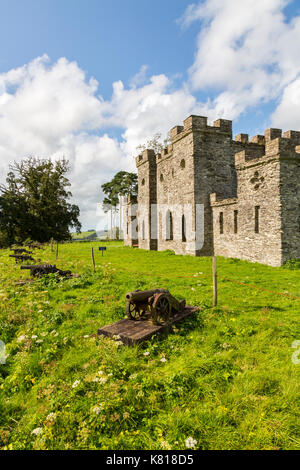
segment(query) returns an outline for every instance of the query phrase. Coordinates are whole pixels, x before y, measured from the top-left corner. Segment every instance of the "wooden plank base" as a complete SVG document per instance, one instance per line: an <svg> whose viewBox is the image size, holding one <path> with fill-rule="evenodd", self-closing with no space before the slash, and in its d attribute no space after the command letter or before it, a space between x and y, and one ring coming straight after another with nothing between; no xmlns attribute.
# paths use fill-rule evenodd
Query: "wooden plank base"
<svg viewBox="0 0 300 470"><path fill-rule="evenodd" d="M149 317L149 315L142 320L135 321L128 318L123 319L117 322L98 329L98 335L104 335L112 338L115 336L119 336L124 345L133 345L148 340L154 335L168 334L170 326L178 323L199 310L199 307L186 306L183 312L177 314L171 317L169 324L158 325L154 325Z"/></svg>

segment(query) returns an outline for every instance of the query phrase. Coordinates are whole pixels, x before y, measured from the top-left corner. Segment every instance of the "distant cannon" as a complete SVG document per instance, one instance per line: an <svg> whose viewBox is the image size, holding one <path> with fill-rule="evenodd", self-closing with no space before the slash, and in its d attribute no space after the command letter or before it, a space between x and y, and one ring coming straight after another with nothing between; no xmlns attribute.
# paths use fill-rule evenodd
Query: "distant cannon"
<svg viewBox="0 0 300 470"><path fill-rule="evenodd" d="M181 300L179 301L172 296L168 290L162 289L156 289L152 290L143 291L137 290L126 294L126 312L128 317L133 320L139 320L146 316L146 314L150 312L150 316L154 324L158 324L169 321L170 317L176 313L182 312L186 304L185 300Z"/></svg>
<svg viewBox="0 0 300 470"><path fill-rule="evenodd" d="M28 254L32 254L32 252L30 251L25 250L27 249L21 248L11 248L11 251L14 251L14 254L17 255Z"/></svg>
<svg viewBox="0 0 300 470"><path fill-rule="evenodd" d="M28 243L26 246L31 249L44 249L44 245L40 243L36 242L34 243Z"/></svg>
<svg viewBox="0 0 300 470"><path fill-rule="evenodd" d="M15 254L13 255L9 255L9 257L15 258L16 263L17 262L28 261L34 261L34 260L30 255L26 254L27 255L21 254Z"/></svg>
<svg viewBox="0 0 300 470"><path fill-rule="evenodd" d="M25 269L30 270L30 273L31 277L40 277L43 275L57 273L61 276L66 277L71 277L72 275L71 271L68 270L66 271L61 270L56 267L56 265L24 265L26 266L21 266L21 269Z"/></svg>

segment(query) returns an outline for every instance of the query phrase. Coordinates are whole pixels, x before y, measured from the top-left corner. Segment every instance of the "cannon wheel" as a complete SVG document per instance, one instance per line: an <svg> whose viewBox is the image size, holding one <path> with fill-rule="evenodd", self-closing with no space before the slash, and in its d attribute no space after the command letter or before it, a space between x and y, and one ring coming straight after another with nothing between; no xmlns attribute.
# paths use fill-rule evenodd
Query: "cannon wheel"
<svg viewBox="0 0 300 470"><path fill-rule="evenodd" d="M126 312L128 317L133 320L138 320L143 316L144 312L143 310L140 310L139 306L138 306L133 302L129 301L131 302L127 302L126 307Z"/></svg>
<svg viewBox="0 0 300 470"><path fill-rule="evenodd" d="M170 302L168 297L169 296L164 293L159 293L161 294L156 295L153 304L153 308L156 322L168 322L170 317L171 309L171 307Z"/></svg>

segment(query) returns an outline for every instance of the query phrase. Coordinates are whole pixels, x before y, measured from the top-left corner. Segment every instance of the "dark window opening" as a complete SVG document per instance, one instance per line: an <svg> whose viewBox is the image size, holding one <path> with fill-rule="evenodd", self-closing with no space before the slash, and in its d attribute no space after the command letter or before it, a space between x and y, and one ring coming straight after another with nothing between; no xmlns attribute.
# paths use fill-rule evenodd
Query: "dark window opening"
<svg viewBox="0 0 300 470"><path fill-rule="evenodd" d="M255 233L259 233L259 220L260 210L260 206L255 206Z"/></svg>
<svg viewBox="0 0 300 470"><path fill-rule="evenodd" d="M182 215L182 242L186 242L186 220L184 215Z"/></svg>
<svg viewBox="0 0 300 470"><path fill-rule="evenodd" d="M173 219L172 214L168 209L166 216L166 240L173 240Z"/></svg>
<svg viewBox="0 0 300 470"><path fill-rule="evenodd" d="M238 232L238 210L234 210L234 233L237 234Z"/></svg>
<svg viewBox="0 0 300 470"><path fill-rule="evenodd" d="M221 234L225 233L224 232L224 217L223 212L220 212L219 217L220 235Z"/></svg>

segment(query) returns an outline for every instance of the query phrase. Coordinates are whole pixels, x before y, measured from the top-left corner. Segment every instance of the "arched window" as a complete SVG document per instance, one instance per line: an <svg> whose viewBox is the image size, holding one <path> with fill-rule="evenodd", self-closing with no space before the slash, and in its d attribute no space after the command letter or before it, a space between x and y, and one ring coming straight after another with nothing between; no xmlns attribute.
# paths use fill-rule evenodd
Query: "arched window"
<svg viewBox="0 0 300 470"><path fill-rule="evenodd" d="M172 214L169 209L166 215L166 240L173 240L173 219Z"/></svg>
<svg viewBox="0 0 300 470"><path fill-rule="evenodd" d="M182 215L182 242L186 242L186 220L184 215Z"/></svg>

